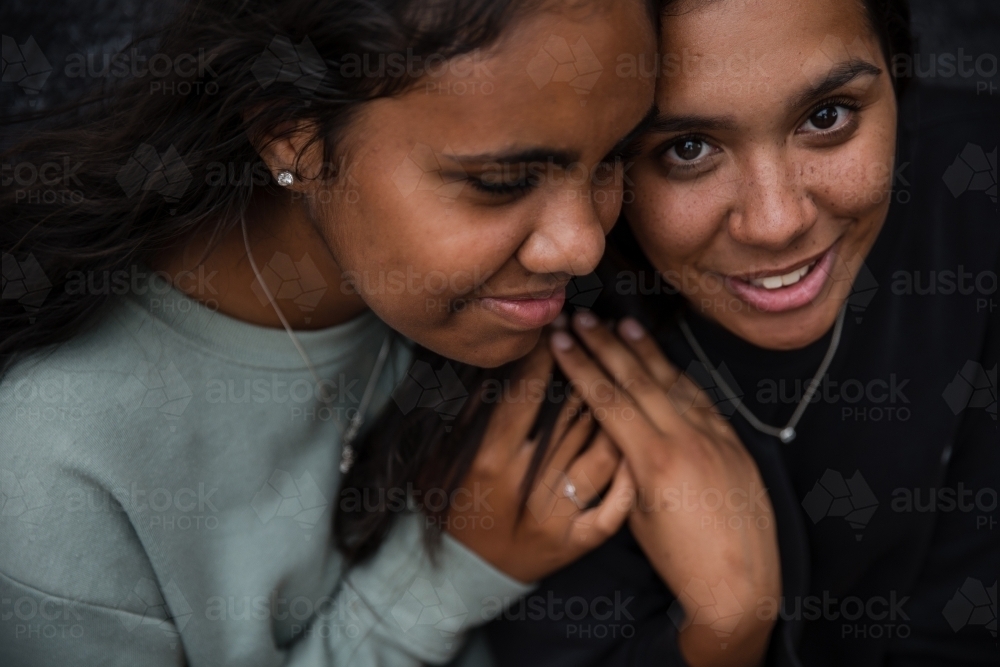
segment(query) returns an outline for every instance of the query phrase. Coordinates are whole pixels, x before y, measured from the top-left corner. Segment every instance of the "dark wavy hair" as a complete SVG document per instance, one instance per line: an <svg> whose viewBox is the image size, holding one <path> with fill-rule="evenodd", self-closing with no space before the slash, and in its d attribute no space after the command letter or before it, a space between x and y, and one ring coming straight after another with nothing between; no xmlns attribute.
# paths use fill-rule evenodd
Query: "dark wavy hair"
<svg viewBox="0 0 1000 667"><path fill-rule="evenodd" d="M220 239L237 225L258 187L278 192L253 145L290 121L314 121L324 153L325 177L336 178L340 143L356 112L370 100L403 93L418 80L412 76L382 76L344 67L345 63L397 54L451 58L492 45L519 18L548 4L536 0L272 0L188 0L156 33L138 38L122 50L156 55L182 67L165 68L155 83L171 95L150 95L150 79L128 78L68 108L6 120L4 143L23 138L0 156L3 165L29 165L0 190L0 244L4 281L0 310L0 375L22 355L63 343L96 319L111 296L98 290L66 290L69 277L111 275L139 264L150 265L158 254L202 233ZM334 541L351 563L373 555L391 526L394 511L384 504L352 503L359 493L415 486L451 494L469 470L492 410L482 394L490 381L508 377L512 365L488 370L452 363L456 379L469 395L454 414L421 407L404 413L391 402L358 444L358 460L342 482L334 519ZM869 19L889 64L896 54L910 52L908 7L904 0L864 0ZM532 431L541 440L522 488L526 495L544 454L558 401L544 407ZM436 371L449 361L418 346L414 359ZM220 186L215 168L219 165L245 165L246 171ZM608 315L634 306L605 296ZM656 21L665 2L647 0L651 20ZM38 186L25 197L22 176ZM448 511L424 508L438 518Z"/></svg>
<svg viewBox="0 0 1000 667"><path fill-rule="evenodd" d="M0 252L52 284L43 304L8 298L0 302L0 370L18 353L64 341L85 325L109 296L95 293L80 294L64 289L68 272L102 275L140 263L151 264L156 255L206 231L217 239L236 226L256 187L277 191L255 148L258 141L300 121L313 121L324 152L325 177L335 178L343 133L364 103L404 92L417 81L407 69L395 77L354 65L402 53L412 58L449 58L490 46L520 14L539 5L523 0L189 0L157 33L138 38L109 61L113 72L120 62L126 72L139 53L148 59L148 75L127 77L76 105L77 113L60 116L54 112L8 120L4 133L18 134L18 120L44 121L23 132L27 138L4 153L3 163L14 168L0 194ZM238 165L248 176L218 181L217 165Z"/></svg>
<svg viewBox="0 0 1000 667"><path fill-rule="evenodd" d="M897 76L897 69L894 64L900 56L913 57L914 42L911 30L911 14L908 0L864 0L864 4L869 26L878 38L883 55L893 81L897 97L905 91L909 80Z"/></svg>
<svg viewBox="0 0 1000 667"><path fill-rule="evenodd" d="M314 122L324 155L323 178L336 179L344 135L356 113L370 100L402 94L422 78L407 67L388 77L374 64L400 56L426 63L431 58L445 60L490 47L521 18L554 4L549 0L187 0L159 30L128 43L106 66L115 68L123 54L145 55L152 77L126 77L67 107L5 120L2 163L13 168L0 193L0 247L4 272L4 297L0 302L0 377L19 357L61 344L94 322L112 297L103 290L66 289L79 276L109 276L136 266L153 266L158 255L198 235L219 240L239 225L256 189L281 194L255 148L259 140L299 121ZM343 480L334 519L334 541L352 563L372 555L390 527L394 512L388 507L351 506L352 492L415 486L453 492L464 476L476 453L492 408L481 393L488 380L506 378L512 365L486 370L453 362L451 369L470 395L454 414L420 408L403 413L392 401L357 445L359 459ZM414 360L438 371L449 361L418 346ZM547 433L556 413L549 407L535 426ZM239 165L239 173L219 179L218 165ZM658 23L659 1L646 0L651 22ZM533 471L546 448L542 442Z"/></svg>

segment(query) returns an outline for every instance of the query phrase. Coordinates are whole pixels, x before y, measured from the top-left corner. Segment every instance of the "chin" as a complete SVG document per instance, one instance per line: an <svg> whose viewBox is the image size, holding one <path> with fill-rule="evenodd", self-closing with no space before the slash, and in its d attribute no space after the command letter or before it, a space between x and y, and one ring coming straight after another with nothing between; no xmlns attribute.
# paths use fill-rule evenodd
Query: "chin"
<svg viewBox="0 0 1000 667"><path fill-rule="evenodd" d="M463 341L447 340L440 343L426 346L435 352L455 361L485 368L495 368L524 357L535 347L541 334L541 329L520 332L485 333L481 335L469 336Z"/></svg>
<svg viewBox="0 0 1000 667"><path fill-rule="evenodd" d="M843 301L828 302L783 313L765 313L753 318L744 318L732 323L723 323L725 327L745 340L761 348L777 350L791 350L803 348L820 339L833 327Z"/></svg>

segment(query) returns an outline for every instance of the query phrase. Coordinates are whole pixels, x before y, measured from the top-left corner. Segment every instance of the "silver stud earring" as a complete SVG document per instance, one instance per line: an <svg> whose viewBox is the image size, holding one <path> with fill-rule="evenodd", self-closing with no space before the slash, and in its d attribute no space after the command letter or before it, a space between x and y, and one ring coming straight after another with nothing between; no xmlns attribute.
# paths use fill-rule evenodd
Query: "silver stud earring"
<svg viewBox="0 0 1000 667"><path fill-rule="evenodd" d="M283 170L278 172L276 180L278 184L284 187L288 187L293 183L294 179L293 174L287 170Z"/></svg>

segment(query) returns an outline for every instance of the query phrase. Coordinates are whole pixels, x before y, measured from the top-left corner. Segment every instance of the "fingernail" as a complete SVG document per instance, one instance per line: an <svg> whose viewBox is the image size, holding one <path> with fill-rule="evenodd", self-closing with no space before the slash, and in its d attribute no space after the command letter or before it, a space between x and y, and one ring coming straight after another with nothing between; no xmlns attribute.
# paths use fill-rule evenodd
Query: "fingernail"
<svg viewBox="0 0 1000 667"><path fill-rule="evenodd" d="M598 319L592 314L588 312L583 312L576 315L576 324L582 328L587 329L594 328L598 323Z"/></svg>
<svg viewBox="0 0 1000 667"><path fill-rule="evenodd" d="M565 352L572 348L574 343L570 335L561 331L557 331L552 334L551 343L556 350Z"/></svg>
<svg viewBox="0 0 1000 667"><path fill-rule="evenodd" d="M565 313L560 313L553 321L550 326L554 329L561 330L565 330L568 323L568 319Z"/></svg>
<svg viewBox="0 0 1000 667"><path fill-rule="evenodd" d="M644 335L643 327L635 320L631 318L625 318L620 325L620 331L625 338L634 341L640 340Z"/></svg>

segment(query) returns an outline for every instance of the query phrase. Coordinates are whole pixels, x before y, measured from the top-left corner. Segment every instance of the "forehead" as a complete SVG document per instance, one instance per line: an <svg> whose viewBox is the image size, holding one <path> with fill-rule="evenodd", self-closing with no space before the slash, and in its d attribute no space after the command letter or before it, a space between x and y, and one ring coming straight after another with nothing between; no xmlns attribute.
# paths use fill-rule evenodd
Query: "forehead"
<svg viewBox="0 0 1000 667"><path fill-rule="evenodd" d="M699 100L718 108L719 104L773 104L775 98L784 98L822 79L835 64L857 57L879 65L878 42L867 21L865 6L860 0L691 0L673 5L663 19L661 40L662 76L658 84L658 103L661 108L673 108L680 104Z"/></svg>
<svg viewBox="0 0 1000 667"><path fill-rule="evenodd" d="M568 13L541 11L518 21L514 30L488 51L472 52L436 66L405 95L372 103L371 108L383 119L392 118L391 125L383 125L383 129L431 144L431 138L466 152L486 152L506 143L511 146L538 144L566 148L595 143L595 139L628 131L651 106L654 78L617 76L615 67L622 54L652 56L656 47L654 27L641 1L615 2L607 9Z"/></svg>

